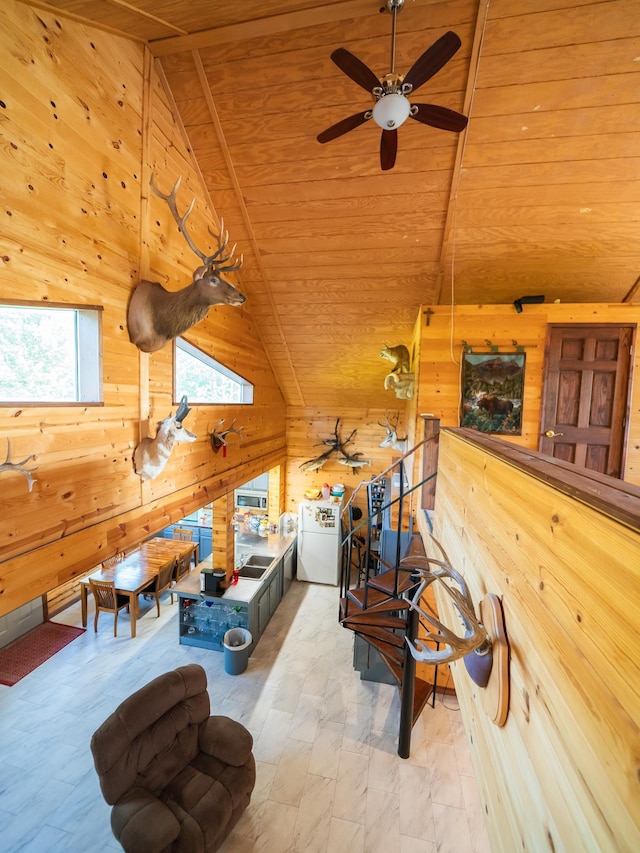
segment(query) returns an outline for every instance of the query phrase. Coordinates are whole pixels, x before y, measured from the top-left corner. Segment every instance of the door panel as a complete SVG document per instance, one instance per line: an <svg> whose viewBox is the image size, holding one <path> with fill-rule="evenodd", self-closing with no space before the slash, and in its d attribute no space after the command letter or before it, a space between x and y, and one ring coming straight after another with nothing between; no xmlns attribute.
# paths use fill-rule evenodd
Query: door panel
<svg viewBox="0 0 640 853"><path fill-rule="evenodd" d="M545 357L545 375L543 392L540 451L559 459L615 477L622 477L624 458L624 442L630 379L631 347L636 326L602 325L550 326Z"/></svg>

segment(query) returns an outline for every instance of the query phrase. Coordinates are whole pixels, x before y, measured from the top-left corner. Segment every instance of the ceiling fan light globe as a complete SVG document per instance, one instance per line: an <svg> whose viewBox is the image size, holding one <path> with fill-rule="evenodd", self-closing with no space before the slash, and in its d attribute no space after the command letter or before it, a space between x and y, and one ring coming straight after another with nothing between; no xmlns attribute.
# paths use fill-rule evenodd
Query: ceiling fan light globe
<svg viewBox="0 0 640 853"><path fill-rule="evenodd" d="M406 97L398 93L390 93L380 98L373 107L373 120L384 130L394 130L404 123L410 113L411 107Z"/></svg>

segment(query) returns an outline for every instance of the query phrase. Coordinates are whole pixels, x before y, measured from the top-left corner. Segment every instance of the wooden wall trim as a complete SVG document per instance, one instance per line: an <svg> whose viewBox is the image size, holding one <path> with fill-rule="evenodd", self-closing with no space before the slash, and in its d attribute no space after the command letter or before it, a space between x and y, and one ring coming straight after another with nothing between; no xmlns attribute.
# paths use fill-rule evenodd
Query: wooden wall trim
<svg viewBox="0 0 640 853"><path fill-rule="evenodd" d="M476 445L485 452L502 459L509 464L538 479L542 480L565 494L602 512L635 530L640 530L640 487L584 468L578 468L572 464L532 450L524 450L498 438L486 435L465 428L446 431L457 433L463 440Z"/></svg>

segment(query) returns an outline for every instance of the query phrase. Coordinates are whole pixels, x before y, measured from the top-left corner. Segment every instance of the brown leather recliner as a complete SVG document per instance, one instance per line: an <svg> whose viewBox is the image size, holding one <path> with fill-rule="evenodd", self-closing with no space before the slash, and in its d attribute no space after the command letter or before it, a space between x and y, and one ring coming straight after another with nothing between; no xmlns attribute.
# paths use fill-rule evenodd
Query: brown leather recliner
<svg viewBox="0 0 640 853"><path fill-rule="evenodd" d="M111 825L115 836L125 850L131 853L158 853L168 851L199 853L217 850L249 803L256 777L252 735L243 725L225 716L210 716L210 703L205 670L197 664L189 664L159 676L124 701L92 736L91 749L105 800L112 806Z"/></svg>

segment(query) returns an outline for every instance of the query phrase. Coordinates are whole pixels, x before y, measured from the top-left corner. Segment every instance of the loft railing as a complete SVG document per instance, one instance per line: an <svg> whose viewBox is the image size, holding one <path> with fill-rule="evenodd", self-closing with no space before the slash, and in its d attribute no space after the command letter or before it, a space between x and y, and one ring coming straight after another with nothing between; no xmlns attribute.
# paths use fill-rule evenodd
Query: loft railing
<svg viewBox="0 0 640 853"><path fill-rule="evenodd" d="M431 471L417 483L410 487L406 474L409 459L413 467L415 454L439 436L437 432L417 444L389 467L372 479L360 483L354 490L342 511L342 552L340 594L348 610L349 592L354 589L362 590L359 597L360 607L368 607L369 588L367 582L375 575L391 570L396 572L392 595L398 596L399 566L413 534L414 514L414 498L425 485L435 480L437 470ZM372 488L384 482L393 483L395 478L398 483L398 493L393 497L392 488L386 489L383 504L370 513ZM382 541L396 538L391 561L380 553ZM362 512L359 502L364 489L367 497L367 513Z"/></svg>

